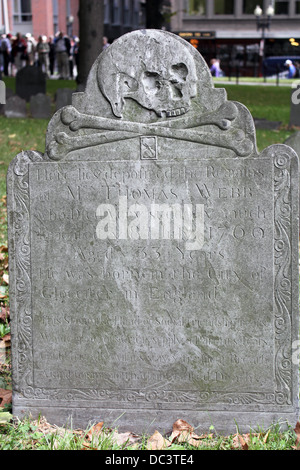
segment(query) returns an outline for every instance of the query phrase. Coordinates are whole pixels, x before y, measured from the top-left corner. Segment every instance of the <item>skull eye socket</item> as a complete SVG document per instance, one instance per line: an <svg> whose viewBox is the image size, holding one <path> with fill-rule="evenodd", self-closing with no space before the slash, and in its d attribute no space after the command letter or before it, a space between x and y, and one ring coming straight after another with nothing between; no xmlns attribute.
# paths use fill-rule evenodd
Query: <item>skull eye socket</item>
<svg viewBox="0 0 300 470"><path fill-rule="evenodd" d="M142 79L143 84L146 91L156 91L160 89L161 89L161 85L160 76L158 73L154 72L146 71Z"/></svg>
<svg viewBox="0 0 300 470"><path fill-rule="evenodd" d="M187 78L188 74L188 70L187 66L183 63L177 63L179 64L172 65L171 68L172 73L173 77L173 80L176 80L177 84L179 82L185 82Z"/></svg>

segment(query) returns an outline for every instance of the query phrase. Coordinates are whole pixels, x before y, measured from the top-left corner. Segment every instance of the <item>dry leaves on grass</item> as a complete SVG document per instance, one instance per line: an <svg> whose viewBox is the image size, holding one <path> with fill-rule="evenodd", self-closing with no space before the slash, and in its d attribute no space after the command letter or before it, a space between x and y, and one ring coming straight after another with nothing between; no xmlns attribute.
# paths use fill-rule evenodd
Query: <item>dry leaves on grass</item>
<svg viewBox="0 0 300 470"><path fill-rule="evenodd" d="M206 434L200 436L194 433L194 428L190 424L183 420L179 419L173 424L173 428L172 433L170 437L172 443L178 442L176 443L187 443L194 447L198 447L202 445L202 440L210 436Z"/></svg>
<svg viewBox="0 0 300 470"><path fill-rule="evenodd" d="M168 439L165 438L157 431L150 437L147 443L147 450L161 450L166 449L173 444L185 443L197 448L201 446L203 442L203 439L213 436L205 434L200 436L194 433L194 428L190 424L183 420L179 418L173 425L172 433Z"/></svg>
<svg viewBox="0 0 300 470"><path fill-rule="evenodd" d="M298 421L294 430L296 434L296 439L295 446L293 446L293 449L296 450L300 450L300 422Z"/></svg>
<svg viewBox="0 0 300 470"><path fill-rule="evenodd" d="M10 390L0 388L0 408L5 407L3 406L8 405L11 403L12 399L12 391Z"/></svg>
<svg viewBox="0 0 300 470"><path fill-rule="evenodd" d="M148 439L146 449L149 450L161 450L166 449L172 445L172 444L169 440L165 438L156 430L152 436Z"/></svg>
<svg viewBox="0 0 300 470"><path fill-rule="evenodd" d="M5 322L9 322L10 318L10 314L9 307L1 307L0 310L0 322L7 323Z"/></svg>
<svg viewBox="0 0 300 470"><path fill-rule="evenodd" d="M137 445L140 439L140 437L131 432L120 433L115 430L110 429L104 427L104 422L99 422L91 428L87 434L85 435L85 439L83 443L83 447L91 450L95 450L95 445L102 439L108 439L111 444L125 448L129 446L131 447Z"/></svg>

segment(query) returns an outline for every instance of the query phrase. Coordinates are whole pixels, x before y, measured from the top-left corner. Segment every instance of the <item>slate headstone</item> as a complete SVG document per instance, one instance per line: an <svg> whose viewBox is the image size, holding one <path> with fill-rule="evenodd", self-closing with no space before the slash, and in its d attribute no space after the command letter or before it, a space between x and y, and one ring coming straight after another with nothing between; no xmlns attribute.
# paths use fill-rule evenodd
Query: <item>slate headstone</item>
<svg viewBox="0 0 300 470"><path fill-rule="evenodd" d="M1 104L0 105L0 115L4 115L5 107L6 102L7 104L7 100L11 97L15 95L15 94L11 88L7 87L5 87L5 104Z"/></svg>
<svg viewBox="0 0 300 470"><path fill-rule="evenodd" d="M291 98L290 118L290 122L289 123L290 127L300 127L300 83L298 80L294 82L294 86L292 87Z"/></svg>
<svg viewBox="0 0 300 470"><path fill-rule="evenodd" d="M72 103L72 96L74 92L75 91L69 88L61 88L57 90L55 99L56 103L56 110L58 110L68 105L71 105Z"/></svg>
<svg viewBox="0 0 300 470"><path fill-rule="evenodd" d="M34 96L31 96L30 101L30 112L33 118L42 119L46 119L51 117L51 97L47 95L40 93Z"/></svg>
<svg viewBox="0 0 300 470"><path fill-rule="evenodd" d="M200 432L207 432L211 424L220 433L244 432L276 423L294 426L298 419L299 320L298 307L298 157L287 145L273 145L259 153L256 146L255 126L251 114L241 103L228 101L225 90L215 88L208 68L202 56L186 41L164 30L134 31L118 39L99 56L91 70L85 92L74 94L72 104L63 108L53 116L48 127L45 153L30 151L19 153L11 163L8 174L10 285L13 373L13 412L16 417L44 415L50 423L61 425L71 421L78 428L98 421L134 432L169 431L176 420L181 417Z"/></svg>
<svg viewBox="0 0 300 470"><path fill-rule="evenodd" d="M28 102L30 101L30 97L41 93L46 94L46 73L42 72L40 68L35 66L27 66L22 68L17 72L16 79L16 94L20 97L24 99Z"/></svg>
<svg viewBox="0 0 300 470"><path fill-rule="evenodd" d="M14 95L16 96L9 97L4 107L4 115L8 118L26 118L27 114L26 101L18 96Z"/></svg>

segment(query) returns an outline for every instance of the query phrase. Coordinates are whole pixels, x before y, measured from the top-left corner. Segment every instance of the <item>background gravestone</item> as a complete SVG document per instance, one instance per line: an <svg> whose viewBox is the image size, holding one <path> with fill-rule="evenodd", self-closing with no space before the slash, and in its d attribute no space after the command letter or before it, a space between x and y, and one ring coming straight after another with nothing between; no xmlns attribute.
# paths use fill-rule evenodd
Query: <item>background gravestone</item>
<svg viewBox="0 0 300 470"><path fill-rule="evenodd" d="M31 96L30 101L30 112L33 118L42 119L46 119L51 117L51 97L41 93L38 94L34 96Z"/></svg>
<svg viewBox="0 0 300 470"><path fill-rule="evenodd" d="M292 88L291 97L290 119L289 126L291 127L295 126L296 127L300 127L300 105L299 101L300 91L300 86L299 84L296 88ZM294 100L293 98L294 95Z"/></svg>
<svg viewBox="0 0 300 470"><path fill-rule="evenodd" d="M289 146L295 150L299 157L300 155L300 131L296 131L298 132L294 132L285 142L285 144Z"/></svg>
<svg viewBox="0 0 300 470"><path fill-rule="evenodd" d="M21 69L17 72L16 79L16 94L20 97L24 99L28 102L30 101L30 97L41 93L46 94L46 74L41 71L39 67L31 66L26 66Z"/></svg>
<svg viewBox="0 0 300 470"><path fill-rule="evenodd" d="M67 88L62 88L57 90L55 98L56 104L56 110L58 110L68 105L71 105L72 103L72 96L74 92L74 90Z"/></svg>
<svg viewBox="0 0 300 470"><path fill-rule="evenodd" d="M27 114L26 101L18 96L10 96L12 97L8 98L4 107L4 115L8 118L26 118Z"/></svg>
<svg viewBox="0 0 300 470"><path fill-rule="evenodd" d="M6 103L9 98L15 95L12 89L7 87L5 89L5 103ZM4 115L5 108L5 104L1 104L0 105L0 115Z"/></svg>
<svg viewBox="0 0 300 470"><path fill-rule="evenodd" d="M217 432L230 433L277 423L295 425L298 418L298 365L293 347L298 341L298 157L287 145L273 145L258 154L253 118L242 104L228 101L224 89L215 89L208 67L203 58L189 43L170 33L152 30L130 33L120 38L99 56L91 70L85 92L74 94L72 104L54 115L48 126L45 154L29 151L17 155L10 166L7 179L8 193L11 319L13 358L13 412L17 417L29 413L60 425L72 419L72 425L82 427L93 421L137 432L166 431L179 416L197 429L207 431L212 423Z"/></svg>

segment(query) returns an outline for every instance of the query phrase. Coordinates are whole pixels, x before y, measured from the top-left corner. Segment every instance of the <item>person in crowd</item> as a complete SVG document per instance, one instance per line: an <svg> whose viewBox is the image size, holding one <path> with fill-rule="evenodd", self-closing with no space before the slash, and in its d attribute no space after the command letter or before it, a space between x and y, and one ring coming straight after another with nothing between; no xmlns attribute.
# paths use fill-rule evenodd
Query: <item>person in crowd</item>
<svg viewBox="0 0 300 470"><path fill-rule="evenodd" d="M57 36L55 43L55 50L57 65L60 79L69 79L69 59L71 47L70 39L61 32Z"/></svg>
<svg viewBox="0 0 300 470"><path fill-rule="evenodd" d="M38 63L40 68L46 73L47 77L49 77L50 70L49 67L49 54L50 48L47 40L47 36L39 36L38 42L36 47L38 55Z"/></svg>
<svg viewBox="0 0 300 470"><path fill-rule="evenodd" d="M295 78L296 74L296 68L292 61L288 59L285 63L285 66L288 70L287 78L291 79Z"/></svg>
<svg viewBox="0 0 300 470"><path fill-rule="evenodd" d="M108 47L110 46L110 42L109 44L108 39L105 35L103 38L103 50L104 50Z"/></svg>
<svg viewBox="0 0 300 470"><path fill-rule="evenodd" d="M27 44L23 37L22 37L21 33L17 33L16 38L13 40L12 45L12 57L15 73L17 73L21 68L25 66L28 59L27 50Z"/></svg>
<svg viewBox="0 0 300 470"><path fill-rule="evenodd" d="M217 77L222 77L223 75L223 73L220 66L220 60L218 59L213 59L210 61L211 67L210 66L210 71L212 75L212 76Z"/></svg>
<svg viewBox="0 0 300 470"><path fill-rule="evenodd" d="M11 34L7 34L7 35L3 34L1 37L0 52L0 56L1 54L0 60L2 60L2 69L4 76L9 76L9 65L11 61L11 49L12 51L11 42Z"/></svg>
<svg viewBox="0 0 300 470"><path fill-rule="evenodd" d="M76 69L76 74L78 77L79 63L79 39L78 37L74 37L73 55L74 65Z"/></svg>
<svg viewBox="0 0 300 470"><path fill-rule="evenodd" d="M36 44L36 40L34 38L31 34L32 33L28 33L25 35L27 46L27 64L31 66L34 65L35 61Z"/></svg>
<svg viewBox="0 0 300 470"><path fill-rule="evenodd" d="M48 38L49 52L49 65L50 75L52 76L54 75L55 59L55 49L54 38L55 37L51 36Z"/></svg>

